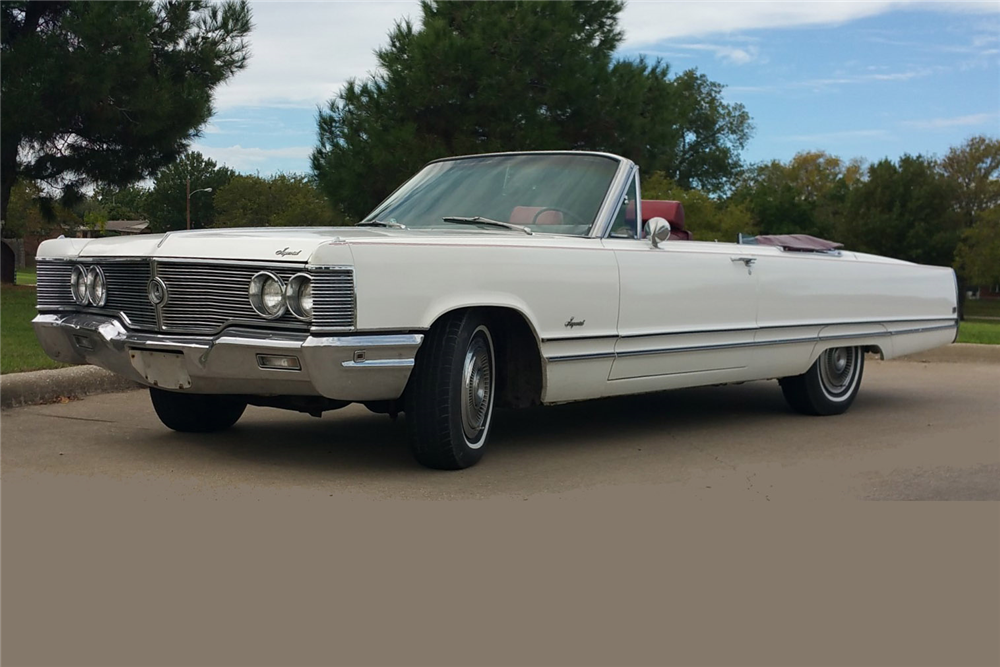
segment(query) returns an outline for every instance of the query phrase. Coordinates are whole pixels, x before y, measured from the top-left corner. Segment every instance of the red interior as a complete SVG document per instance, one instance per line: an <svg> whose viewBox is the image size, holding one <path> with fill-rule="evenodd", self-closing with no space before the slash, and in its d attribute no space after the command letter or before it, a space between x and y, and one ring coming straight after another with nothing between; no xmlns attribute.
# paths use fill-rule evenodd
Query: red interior
<svg viewBox="0 0 1000 667"><path fill-rule="evenodd" d="M642 213L643 223L654 217L661 217L667 220L671 226L671 233L669 239L674 240L691 240L692 236L690 232L685 229L685 221L683 205L680 201L660 200L650 200L642 199Z"/></svg>
<svg viewBox="0 0 1000 667"><path fill-rule="evenodd" d="M561 212L552 209L546 210L542 207L517 206L511 212L509 221L514 224L523 225L559 225L563 224L563 216Z"/></svg>
<svg viewBox="0 0 1000 667"><path fill-rule="evenodd" d="M662 200L644 200L642 202L642 211L643 223L654 217L661 217L667 220L671 226L670 240L691 240L692 236L690 232L685 229L685 216L682 203L678 201ZM511 211L509 222L521 225L560 225L565 223L561 212L543 207L517 206ZM630 208L635 208L630 203Z"/></svg>

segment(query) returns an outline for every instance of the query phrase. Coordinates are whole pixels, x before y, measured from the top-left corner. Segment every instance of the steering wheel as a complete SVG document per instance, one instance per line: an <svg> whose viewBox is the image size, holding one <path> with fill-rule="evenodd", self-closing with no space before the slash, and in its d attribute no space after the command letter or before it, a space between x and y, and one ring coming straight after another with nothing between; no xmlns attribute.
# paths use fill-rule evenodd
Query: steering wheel
<svg viewBox="0 0 1000 667"><path fill-rule="evenodd" d="M569 210L556 207L543 207L538 210L532 219L530 225L536 225L538 217L542 214L549 211L555 211L574 219L581 225L590 226L590 224L577 214Z"/></svg>

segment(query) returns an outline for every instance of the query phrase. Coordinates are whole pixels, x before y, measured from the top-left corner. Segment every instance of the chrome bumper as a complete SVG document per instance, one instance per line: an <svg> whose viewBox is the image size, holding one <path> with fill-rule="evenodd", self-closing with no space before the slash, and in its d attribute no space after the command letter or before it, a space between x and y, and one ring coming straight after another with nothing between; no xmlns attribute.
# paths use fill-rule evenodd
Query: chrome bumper
<svg viewBox="0 0 1000 667"><path fill-rule="evenodd" d="M232 329L215 336L195 336L129 331L116 318L83 313L39 314L33 321L35 332L45 352L55 360L71 364L94 364L143 384L196 393L262 395L317 395L344 401L392 400L402 394L413 366L416 353L423 339L421 334L384 334L333 336L314 336L304 333L263 332L249 329ZM157 359L168 359L174 376L183 378L181 382L161 383L163 372L151 370ZM268 368L263 357L295 357L299 368Z"/></svg>

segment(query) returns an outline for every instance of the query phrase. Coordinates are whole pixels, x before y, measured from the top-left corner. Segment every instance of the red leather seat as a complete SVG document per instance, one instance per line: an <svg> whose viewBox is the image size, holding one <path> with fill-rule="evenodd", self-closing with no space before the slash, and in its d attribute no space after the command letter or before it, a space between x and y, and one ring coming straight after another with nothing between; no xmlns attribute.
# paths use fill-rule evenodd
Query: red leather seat
<svg viewBox="0 0 1000 667"><path fill-rule="evenodd" d="M513 224L524 225L564 225L562 212L554 210L544 210L545 207L516 206L512 211L510 215L509 222ZM544 211L540 215L539 211Z"/></svg>
<svg viewBox="0 0 1000 667"><path fill-rule="evenodd" d="M643 223L654 217L661 217L667 220L671 226L670 240L692 240L692 235L685 227L685 219L683 205L680 201L660 200L643 200L642 202L642 213Z"/></svg>

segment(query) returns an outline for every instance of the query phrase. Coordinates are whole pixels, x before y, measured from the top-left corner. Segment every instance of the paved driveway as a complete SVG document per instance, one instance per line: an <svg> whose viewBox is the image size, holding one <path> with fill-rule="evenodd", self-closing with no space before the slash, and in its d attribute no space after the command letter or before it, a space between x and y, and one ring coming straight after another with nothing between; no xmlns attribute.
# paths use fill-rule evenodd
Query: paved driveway
<svg viewBox="0 0 1000 667"><path fill-rule="evenodd" d="M410 462L402 424L353 406L322 418L252 407L232 431L217 436L180 436L160 427L143 391L2 412L3 664L584 663L817 664L998 664L1000 650L1000 365L869 363L860 397L847 416L809 419L788 412L775 382L682 391L501 414L488 456L478 467L458 473L427 471ZM989 500L971 503L873 503L860 500Z"/></svg>

